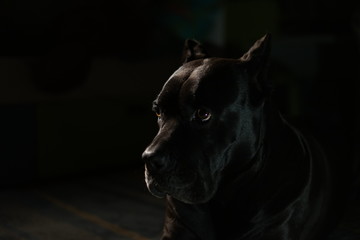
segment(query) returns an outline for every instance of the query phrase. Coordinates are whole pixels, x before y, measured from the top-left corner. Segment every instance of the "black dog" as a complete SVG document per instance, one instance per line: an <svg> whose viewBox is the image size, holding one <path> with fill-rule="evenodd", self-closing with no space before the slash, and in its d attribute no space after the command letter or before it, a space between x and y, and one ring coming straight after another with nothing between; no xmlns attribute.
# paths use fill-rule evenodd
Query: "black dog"
<svg viewBox="0 0 360 240"><path fill-rule="evenodd" d="M209 58L201 45L197 41L188 40L185 49L185 63L168 79L153 105L153 109L158 117L159 132L143 154L147 187L152 194L159 197L167 196L167 209L163 239L173 239L232 240L236 239L299 240L320 239L330 205L331 191L330 173L328 165L316 143L311 138L307 139L297 130L285 121L274 107L270 98L271 87L266 78L266 73L270 36L266 35L255 43L248 52L239 59Z"/></svg>

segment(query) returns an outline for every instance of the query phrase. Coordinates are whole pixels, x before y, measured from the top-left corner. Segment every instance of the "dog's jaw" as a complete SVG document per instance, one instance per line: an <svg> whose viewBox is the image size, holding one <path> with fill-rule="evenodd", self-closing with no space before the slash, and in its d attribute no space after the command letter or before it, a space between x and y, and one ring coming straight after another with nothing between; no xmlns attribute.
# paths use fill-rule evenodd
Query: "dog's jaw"
<svg viewBox="0 0 360 240"><path fill-rule="evenodd" d="M148 189L150 193L156 197L161 198L165 197L166 195L166 193L161 190L158 185L156 181L151 177L147 168L145 164L145 182Z"/></svg>
<svg viewBox="0 0 360 240"><path fill-rule="evenodd" d="M193 180L187 183L172 184L169 188L168 183L172 181L168 177L166 182L162 185L158 182L156 178L151 175L148 169L145 164L145 181L147 188L152 195L159 198L163 198L168 195L182 202L189 204L196 204L205 203L209 201L215 194L217 190L218 183L220 182L220 178L215 178L205 180L204 176L194 175Z"/></svg>

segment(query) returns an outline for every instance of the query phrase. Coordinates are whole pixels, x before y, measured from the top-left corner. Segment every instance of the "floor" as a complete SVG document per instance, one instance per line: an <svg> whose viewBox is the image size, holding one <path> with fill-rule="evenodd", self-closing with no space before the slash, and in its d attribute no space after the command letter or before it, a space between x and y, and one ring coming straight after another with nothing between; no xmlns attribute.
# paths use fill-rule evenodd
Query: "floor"
<svg viewBox="0 0 360 240"><path fill-rule="evenodd" d="M150 195L144 186L142 172L138 169L119 174L108 174L100 176L84 177L75 179L57 180L26 187L9 188L0 190L0 240L146 240L159 239L161 234L164 212L164 201ZM354 205L339 226L328 240L360 240L360 205L354 201Z"/></svg>
<svg viewBox="0 0 360 240"><path fill-rule="evenodd" d="M88 177L58 181L52 181L47 184L40 184L30 187L5 189L0 192L0 240L7 240L129 240L140 240L159 239L163 223L164 207L163 201L153 197L147 193L139 172L135 170L122 174L109 174L105 176Z"/></svg>

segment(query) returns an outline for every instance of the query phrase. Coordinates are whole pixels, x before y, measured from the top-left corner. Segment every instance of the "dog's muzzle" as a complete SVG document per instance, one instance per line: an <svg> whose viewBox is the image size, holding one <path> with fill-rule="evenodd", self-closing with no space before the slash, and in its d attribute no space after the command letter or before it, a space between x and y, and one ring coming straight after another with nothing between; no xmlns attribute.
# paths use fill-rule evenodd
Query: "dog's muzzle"
<svg viewBox="0 0 360 240"><path fill-rule="evenodd" d="M160 174L165 171L168 168L169 162L167 158L167 157L160 156L153 151L147 149L143 152L142 156L142 160L143 159L146 165L147 169L147 171L158 174Z"/></svg>
<svg viewBox="0 0 360 240"><path fill-rule="evenodd" d="M159 175L163 173L168 171L169 160L165 157L160 156L153 151L148 148L147 148L142 155L142 159L144 160L145 164L145 180L148 190L155 196L160 198L165 196L166 194L159 184L154 178L154 176Z"/></svg>

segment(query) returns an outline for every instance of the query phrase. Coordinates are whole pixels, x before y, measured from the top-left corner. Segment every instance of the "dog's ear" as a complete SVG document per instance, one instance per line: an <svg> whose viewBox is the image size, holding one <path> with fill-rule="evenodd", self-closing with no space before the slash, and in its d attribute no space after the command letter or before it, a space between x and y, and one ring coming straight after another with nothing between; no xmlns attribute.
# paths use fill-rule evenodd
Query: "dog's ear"
<svg viewBox="0 0 360 240"><path fill-rule="evenodd" d="M253 46L240 58L240 61L244 62L247 70L253 75L256 82L257 87L262 91L266 91L269 87L269 83L266 79L266 77L268 66L270 51L271 34L267 34L255 42Z"/></svg>
<svg viewBox="0 0 360 240"><path fill-rule="evenodd" d="M270 34L266 34L260 39L256 41L253 45L240 59L241 61L245 62L249 62L257 66L254 67L263 67L267 65L268 60L270 52L270 48L271 36Z"/></svg>
<svg viewBox="0 0 360 240"><path fill-rule="evenodd" d="M198 59L207 58L208 56L207 52L206 51L201 43L195 40L191 39L187 39L185 42L183 53L183 59L182 57L183 63Z"/></svg>

